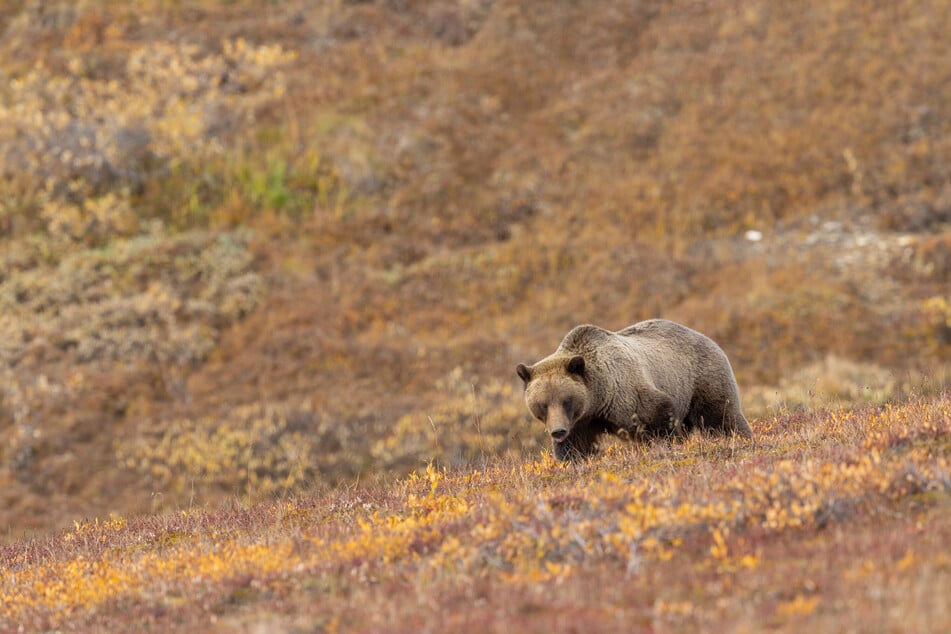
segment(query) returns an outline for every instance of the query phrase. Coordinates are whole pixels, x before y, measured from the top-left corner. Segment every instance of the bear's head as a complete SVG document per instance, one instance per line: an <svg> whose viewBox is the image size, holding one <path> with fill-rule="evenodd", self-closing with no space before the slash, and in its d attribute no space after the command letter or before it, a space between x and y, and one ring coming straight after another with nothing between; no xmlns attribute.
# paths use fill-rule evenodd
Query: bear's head
<svg viewBox="0 0 951 634"><path fill-rule="evenodd" d="M559 356L546 359L532 366L518 364L516 371L525 384L525 397L526 403L533 416L545 423L546 429L555 443L564 442L570 435L575 425L587 412L590 398L585 382L585 359L581 356Z"/></svg>

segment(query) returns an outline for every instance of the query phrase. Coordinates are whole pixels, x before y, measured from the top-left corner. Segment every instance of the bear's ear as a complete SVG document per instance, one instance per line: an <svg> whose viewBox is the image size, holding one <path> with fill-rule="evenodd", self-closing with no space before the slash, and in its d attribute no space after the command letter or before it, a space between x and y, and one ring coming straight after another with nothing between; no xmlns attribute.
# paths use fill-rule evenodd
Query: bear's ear
<svg viewBox="0 0 951 634"><path fill-rule="evenodd" d="M531 380L532 376L530 368L523 364L517 364L516 371L519 377L527 384Z"/></svg>
<svg viewBox="0 0 951 634"><path fill-rule="evenodd" d="M585 366L585 359L581 356L574 356L567 362L567 370L569 374L574 374L580 376L584 376Z"/></svg>

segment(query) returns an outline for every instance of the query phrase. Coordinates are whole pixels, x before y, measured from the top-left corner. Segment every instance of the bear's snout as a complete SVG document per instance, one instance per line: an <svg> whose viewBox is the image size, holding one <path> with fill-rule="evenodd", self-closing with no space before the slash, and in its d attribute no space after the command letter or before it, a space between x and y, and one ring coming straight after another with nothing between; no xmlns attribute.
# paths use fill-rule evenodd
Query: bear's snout
<svg viewBox="0 0 951 634"><path fill-rule="evenodd" d="M568 435L568 430L562 427L550 431L551 437L557 442L563 442Z"/></svg>

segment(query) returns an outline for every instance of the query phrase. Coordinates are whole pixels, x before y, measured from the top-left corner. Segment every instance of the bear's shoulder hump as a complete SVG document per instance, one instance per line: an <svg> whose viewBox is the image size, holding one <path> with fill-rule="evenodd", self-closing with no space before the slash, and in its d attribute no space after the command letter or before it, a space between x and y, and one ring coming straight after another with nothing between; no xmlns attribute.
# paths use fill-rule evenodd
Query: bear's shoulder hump
<svg viewBox="0 0 951 634"><path fill-rule="evenodd" d="M564 338L560 347L565 350L575 351L580 352L590 347L608 339L613 336L613 333L600 327L589 324L585 324L574 327Z"/></svg>

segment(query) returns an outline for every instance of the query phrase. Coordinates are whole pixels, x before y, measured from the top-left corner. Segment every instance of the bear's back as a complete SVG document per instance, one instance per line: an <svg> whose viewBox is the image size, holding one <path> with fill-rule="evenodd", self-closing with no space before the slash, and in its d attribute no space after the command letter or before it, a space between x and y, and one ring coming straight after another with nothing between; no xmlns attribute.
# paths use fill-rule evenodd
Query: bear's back
<svg viewBox="0 0 951 634"><path fill-rule="evenodd" d="M718 349L715 343L703 334L677 323L662 319L650 319L627 327L615 333L635 345L644 345L654 349L667 349L691 356L698 354L704 355L709 348Z"/></svg>
<svg viewBox="0 0 951 634"><path fill-rule="evenodd" d="M595 325L587 324L576 326L564 337L558 349L563 353L584 355L599 352L619 346L626 349L655 351L665 349L675 350L689 354L696 345L705 343L708 339L701 334L677 323L661 319L651 319L634 324L616 332L610 331Z"/></svg>
<svg viewBox="0 0 951 634"><path fill-rule="evenodd" d="M722 364L721 357L725 357L719 347L706 336L683 325L665 319L649 319L614 332L589 324L576 326L564 338L555 355L583 355L589 363L616 368L626 364L633 364L656 376L677 375L683 378L694 377L707 368L712 361L714 365Z"/></svg>

